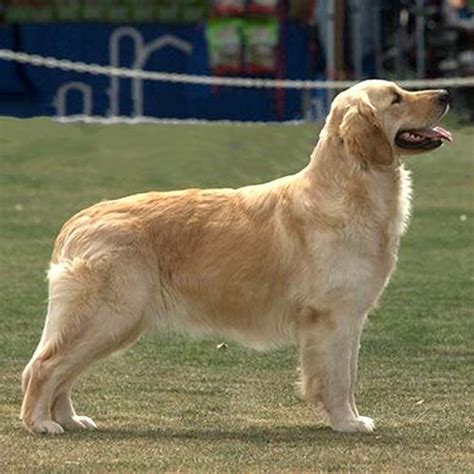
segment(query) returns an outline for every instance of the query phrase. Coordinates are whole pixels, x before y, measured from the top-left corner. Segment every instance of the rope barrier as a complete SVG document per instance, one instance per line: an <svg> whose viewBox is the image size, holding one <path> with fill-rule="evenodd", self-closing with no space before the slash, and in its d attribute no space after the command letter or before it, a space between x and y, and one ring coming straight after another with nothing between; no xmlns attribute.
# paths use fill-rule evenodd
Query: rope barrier
<svg viewBox="0 0 474 474"><path fill-rule="evenodd" d="M344 89L354 85L356 81L313 80L265 79L237 77L221 77L161 72L100 65L62 59L12 51L7 49L0 49L0 59L38 66L44 66L50 68L106 76L167 82L184 83L200 85L227 86L233 86L251 88L277 88L300 89ZM419 88L446 87L450 88L469 87L474 87L474 76L469 77L461 77L426 79L413 79L396 81L400 86L408 88Z"/></svg>
<svg viewBox="0 0 474 474"><path fill-rule="evenodd" d="M247 121L225 120L186 119L160 118L145 116L130 117L128 116L115 116L107 117L78 114L80 115L58 116L52 117L55 122L67 124L69 123L101 124L105 125L124 124L128 125L145 124L176 125L235 125L242 126L259 125L266 126L270 125L277 126L292 126L307 123L303 120L273 121Z"/></svg>

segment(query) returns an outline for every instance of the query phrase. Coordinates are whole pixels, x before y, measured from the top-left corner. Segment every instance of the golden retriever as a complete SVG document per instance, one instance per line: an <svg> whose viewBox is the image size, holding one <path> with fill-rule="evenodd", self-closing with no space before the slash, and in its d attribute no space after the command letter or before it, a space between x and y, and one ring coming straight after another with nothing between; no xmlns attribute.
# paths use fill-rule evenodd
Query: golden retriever
<svg viewBox="0 0 474 474"><path fill-rule="evenodd" d="M268 183L234 189L151 192L97 204L76 214L64 225L56 241L50 265L48 311L41 340L22 376L24 395L21 416L24 426L32 432L57 434L66 429L96 428L91 418L77 415L71 401L71 389L79 374L99 359L133 344L146 329L169 329L200 335L216 334L259 349L294 342L300 350L301 392L304 399L323 405L333 430L371 432L375 427L372 418L360 416L354 400L360 334L367 315L377 302L395 267L400 238L405 230L410 210L410 179L400 160L401 155L419 153L437 148L452 135L436 124L448 109L448 93L442 89L409 93L391 82L372 80L360 83L337 96L308 165L301 172Z"/></svg>

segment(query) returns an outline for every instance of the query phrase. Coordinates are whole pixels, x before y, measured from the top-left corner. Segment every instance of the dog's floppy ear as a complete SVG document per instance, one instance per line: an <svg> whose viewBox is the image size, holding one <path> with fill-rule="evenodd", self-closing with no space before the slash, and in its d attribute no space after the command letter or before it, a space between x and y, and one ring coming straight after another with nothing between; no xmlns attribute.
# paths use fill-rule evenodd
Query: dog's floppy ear
<svg viewBox="0 0 474 474"><path fill-rule="evenodd" d="M354 156L366 165L373 163L388 165L393 161L394 157L393 150L381 125L379 120L376 116L374 107L365 99L361 99L346 108L340 127L340 136L344 143L345 152L349 155Z"/></svg>

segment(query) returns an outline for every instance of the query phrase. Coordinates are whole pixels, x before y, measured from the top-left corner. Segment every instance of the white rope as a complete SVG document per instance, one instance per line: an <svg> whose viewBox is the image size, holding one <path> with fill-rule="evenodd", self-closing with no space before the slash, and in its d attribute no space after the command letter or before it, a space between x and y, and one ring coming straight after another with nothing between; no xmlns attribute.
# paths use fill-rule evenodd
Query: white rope
<svg viewBox="0 0 474 474"><path fill-rule="evenodd" d="M300 89L344 89L354 85L356 81L310 80L289 80L234 77L224 77L182 74L141 70L92 64L18 52L6 49L0 49L0 59L38 66L44 66L50 68L114 77L131 78L167 82L222 86L232 86L252 88L277 88ZM464 77L401 80L397 82L400 86L410 88L448 87L452 88L465 87L474 87L474 76Z"/></svg>
<svg viewBox="0 0 474 474"><path fill-rule="evenodd" d="M52 116L53 121L61 123L75 123L98 124L108 125L121 124L131 125L142 124L186 125L209 125L209 124L246 126L255 125L263 125L292 126L307 123L303 120L273 121L246 121L224 120L187 119L159 118L147 116L139 116L135 117L123 116L113 116L109 117L95 116L80 114L81 115L59 116Z"/></svg>

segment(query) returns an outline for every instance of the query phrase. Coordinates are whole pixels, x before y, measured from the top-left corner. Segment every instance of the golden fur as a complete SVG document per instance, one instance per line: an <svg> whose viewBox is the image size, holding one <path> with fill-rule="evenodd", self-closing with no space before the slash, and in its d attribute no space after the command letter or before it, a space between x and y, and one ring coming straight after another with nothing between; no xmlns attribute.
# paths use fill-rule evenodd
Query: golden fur
<svg viewBox="0 0 474 474"><path fill-rule="evenodd" d="M290 342L299 345L301 357L301 393L306 399L323 404L333 428L342 431L373 431L373 420L358 415L354 395L360 334L367 314L375 305L395 266L399 242L409 215L410 179L399 159L401 152L393 142L399 128L432 125L443 113L436 99L437 91L407 92L386 81L366 81L338 95L308 166L299 173L264 184L237 189L189 190L164 193L152 192L100 203L78 213L64 225L55 243L49 274L49 297L48 312L41 340L23 375L24 398L21 417L27 429L34 432L59 433L66 429L95 428L92 419L77 415L70 400L71 387L80 373L95 361L134 343L145 329L166 328L198 335L217 334L260 349ZM404 101L398 108L391 105L394 90L403 95Z"/></svg>

